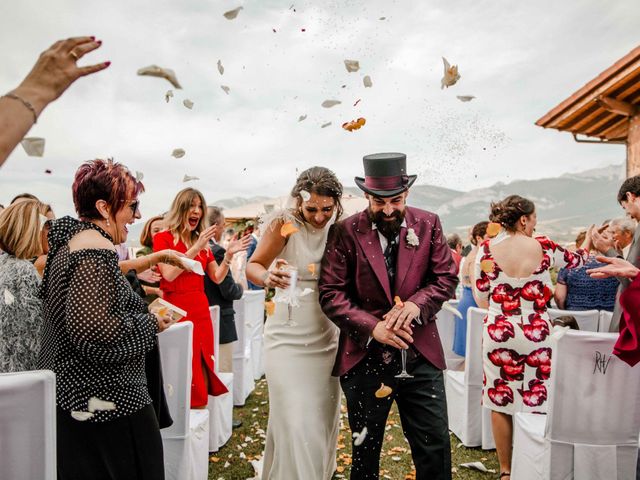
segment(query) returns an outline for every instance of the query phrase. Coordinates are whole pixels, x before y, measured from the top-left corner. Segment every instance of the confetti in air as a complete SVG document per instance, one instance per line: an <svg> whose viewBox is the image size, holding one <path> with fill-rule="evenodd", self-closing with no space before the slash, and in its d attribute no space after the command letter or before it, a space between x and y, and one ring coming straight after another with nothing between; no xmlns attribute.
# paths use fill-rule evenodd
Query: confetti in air
<svg viewBox="0 0 640 480"><path fill-rule="evenodd" d="M152 65L147 67L142 68L137 71L137 74L141 76L150 76L154 77L163 78L170 82L174 88L178 89L182 88L177 79L175 72L172 70L167 68L163 68L156 65Z"/></svg>
<svg viewBox="0 0 640 480"><path fill-rule="evenodd" d="M235 9L228 11L223 14L225 18L229 19L227 20L232 20L236 18L237 17L239 13L243 8L244 7L240 6Z"/></svg>
<svg viewBox="0 0 640 480"><path fill-rule="evenodd" d="M42 157L44 153L45 143L45 139L38 137L25 137L21 142L21 144L28 156L37 157Z"/></svg>
<svg viewBox="0 0 640 480"><path fill-rule="evenodd" d="M458 72L458 66L456 65L451 66L447 60L443 56L442 58L444 66L444 75L441 81L441 89L447 88L454 85L460 79L460 75Z"/></svg>

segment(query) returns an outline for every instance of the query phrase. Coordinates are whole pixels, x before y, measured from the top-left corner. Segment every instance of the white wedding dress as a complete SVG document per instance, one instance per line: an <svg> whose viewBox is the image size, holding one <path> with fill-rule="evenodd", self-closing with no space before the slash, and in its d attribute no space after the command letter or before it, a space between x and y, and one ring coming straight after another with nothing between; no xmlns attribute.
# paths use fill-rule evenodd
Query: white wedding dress
<svg viewBox="0 0 640 480"><path fill-rule="evenodd" d="M293 223L300 231L289 237L287 244L279 256L298 269L298 294L289 299L295 306L290 306L282 291L277 292L275 313L266 320L264 335L264 353L266 377L268 384L270 405L262 480L323 480L331 478L336 468L336 444L339 426L340 391L339 378L331 376L337 350L339 330L323 313L319 305L317 281L329 226L319 231L287 214L280 214Z"/></svg>

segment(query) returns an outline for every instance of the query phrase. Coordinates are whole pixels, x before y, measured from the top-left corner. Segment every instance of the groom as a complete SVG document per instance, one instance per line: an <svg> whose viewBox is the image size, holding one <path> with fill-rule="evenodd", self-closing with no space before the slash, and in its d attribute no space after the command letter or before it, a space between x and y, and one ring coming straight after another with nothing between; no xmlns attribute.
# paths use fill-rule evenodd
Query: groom
<svg viewBox="0 0 640 480"><path fill-rule="evenodd" d="M406 206L409 189L417 177L406 175L406 155L399 153L383 153L364 156L365 178L356 177L355 181L370 203L367 210L348 218L332 227L324 255L319 283L320 302L324 312L340 329L339 349L333 374L339 376L347 401L349 423L352 432L361 432L366 426L367 434L363 443L353 447L351 479L378 479L380 454L387 419L393 400L397 403L404 433L409 442L418 480L451 479L450 446L443 378L445 362L434 317L444 302L453 296L457 281L455 266L437 214ZM408 373L414 378L395 378L402 370L401 349L406 349ZM384 392L377 392L383 383L392 389L390 395L379 398ZM393 302L396 296L402 303Z"/></svg>

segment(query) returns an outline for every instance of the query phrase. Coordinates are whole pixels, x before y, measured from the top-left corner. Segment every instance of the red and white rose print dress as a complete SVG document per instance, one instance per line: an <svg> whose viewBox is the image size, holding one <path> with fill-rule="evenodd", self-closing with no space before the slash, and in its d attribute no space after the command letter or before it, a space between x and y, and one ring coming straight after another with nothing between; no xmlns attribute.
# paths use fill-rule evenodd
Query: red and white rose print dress
<svg viewBox="0 0 640 480"><path fill-rule="evenodd" d="M554 266L559 267L574 268L583 265L588 257L588 252L580 250L574 253L563 248L545 237L537 237L543 252L543 258L539 268L528 278L513 278L506 275L495 262L489 248L493 239L483 242L475 264L476 291L477 297L489 300L489 307L483 331L483 405L493 410L509 414L520 411L546 413L547 385L550 374L552 353L550 339L551 325L546 306L553 294L549 269Z"/></svg>

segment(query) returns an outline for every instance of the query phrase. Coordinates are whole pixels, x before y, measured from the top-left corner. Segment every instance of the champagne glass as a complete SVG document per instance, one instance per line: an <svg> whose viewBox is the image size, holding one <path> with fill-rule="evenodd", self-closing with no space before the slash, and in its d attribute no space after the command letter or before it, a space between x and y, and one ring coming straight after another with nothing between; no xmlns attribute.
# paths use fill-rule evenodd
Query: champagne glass
<svg viewBox="0 0 640 480"><path fill-rule="evenodd" d="M407 350L402 348L401 353L402 369L401 373L395 376L395 378L414 378L414 376L409 374L406 369Z"/></svg>

